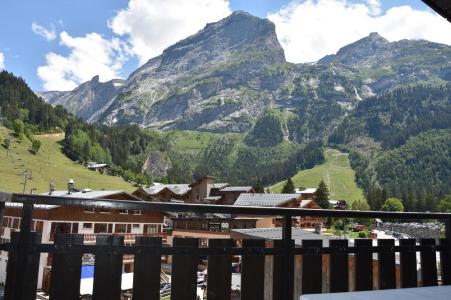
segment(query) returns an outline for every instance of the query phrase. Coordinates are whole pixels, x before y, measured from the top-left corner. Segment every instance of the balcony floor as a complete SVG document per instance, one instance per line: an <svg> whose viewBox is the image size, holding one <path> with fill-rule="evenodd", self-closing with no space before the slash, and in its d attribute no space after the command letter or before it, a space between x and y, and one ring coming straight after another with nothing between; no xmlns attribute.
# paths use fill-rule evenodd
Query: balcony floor
<svg viewBox="0 0 451 300"><path fill-rule="evenodd" d="M385 290L367 291L357 292L335 293L324 294L306 295L301 295L300 300L370 300L398 300L402 299L417 300L422 300L426 299L431 300L449 300L451 297L451 286L438 286L434 287L409 288Z"/></svg>

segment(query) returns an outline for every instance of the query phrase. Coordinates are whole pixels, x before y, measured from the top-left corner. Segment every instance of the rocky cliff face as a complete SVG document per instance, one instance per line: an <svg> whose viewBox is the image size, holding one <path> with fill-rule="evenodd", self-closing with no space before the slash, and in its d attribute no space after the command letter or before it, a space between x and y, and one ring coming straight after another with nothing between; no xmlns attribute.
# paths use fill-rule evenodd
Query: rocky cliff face
<svg viewBox="0 0 451 300"><path fill-rule="evenodd" d="M390 42L376 33L372 33L368 36L342 48L334 55L327 56L320 60L319 63L351 71L354 77L359 78L365 82L375 93L380 93L385 92L397 86L418 83L418 82L435 83L449 80L446 74L451 64L451 47L446 45L431 42L423 40L403 40L395 42Z"/></svg>
<svg viewBox="0 0 451 300"><path fill-rule="evenodd" d="M185 129L220 132L247 132L267 108L279 108L297 113L300 121L296 125L296 139L317 138L319 133L331 127L360 101L370 96L382 93L401 85L419 83L441 83L451 79L451 47L425 41L402 41L391 43L376 33L344 47L334 55L326 56L315 64L292 64L286 62L283 50L277 39L274 24L268 20L255 17L245 12L235 12L228 17L216 23L207 24L201 31L169 47L159 56L151 59L136 71L124 82L99 83L96 78L67 93L53 92L44 94L50 103L63 105L88 121L109 124L132 124L164 130L173 129ZM327 109L327 114L320 110Z"/></svg>
<svg viewBox="0 0 451 300"><path fill-rule="evenodd" d="M43 92L38 94L47 100L46 101L53 105L61 105L79 117L88 120L97 112L103 108L110 101L117 95L119 89L121 88L125 81L124 80L116 79L103 83L99 82L99 76L95 76L89 81L81 85L72 91L62 92L57 91Z"/></svg>
<svg viewBox="0 0 451 300"><path fill-rule="evenodd" d="M260 79L265 66L285 63L284 52L277 39L274 24L267 20L258 18L243 12L236 12L217 23L207 24L205 28L196 34L166 49L162 55L151 60L132 74L114 103L106 112L96 120L110 124L119 123L136 123L146 127L156 127L162 129L176 128L221 131L244 131L250 128L252 119L263 110L270 95L258 93L263 88Z"/></svg>

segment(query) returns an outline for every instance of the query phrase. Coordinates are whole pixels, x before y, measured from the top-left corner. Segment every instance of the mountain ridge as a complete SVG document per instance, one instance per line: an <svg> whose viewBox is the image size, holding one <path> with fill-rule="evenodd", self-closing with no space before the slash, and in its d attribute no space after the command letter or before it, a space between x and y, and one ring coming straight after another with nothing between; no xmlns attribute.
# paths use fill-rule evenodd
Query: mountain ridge
<svg viewBox="0 0 451 300"><path fill-rule="evenodd" d="M297 113L318 106L332 106L334 113L328 116L326 125L310 134L306 124L297 129L305 131L299 139L319 138L327 128L331 128L360 101L369 97L381 94L400 86L419 83L441 84L451 80L451 47L431 42L403 40L392 43L375 32L338 50L336 54L326 56L313 64L295 64L287 62L275 32L275 26L271 21L253 16L246 12L238 11L217 22L207 24L202 30L166 48L161 55L151 59L132 73L123 85L110 94L87 93L100 96L90 98L76 91L82 86L67 94L55 93L50 103L60 103L85 120L111 125L135 124L160 130L181 129L217 132L248 132L267 109L277 108ZM81 108L70 102L82 102ZM100 108L95 113L92 108Z"/></svg>

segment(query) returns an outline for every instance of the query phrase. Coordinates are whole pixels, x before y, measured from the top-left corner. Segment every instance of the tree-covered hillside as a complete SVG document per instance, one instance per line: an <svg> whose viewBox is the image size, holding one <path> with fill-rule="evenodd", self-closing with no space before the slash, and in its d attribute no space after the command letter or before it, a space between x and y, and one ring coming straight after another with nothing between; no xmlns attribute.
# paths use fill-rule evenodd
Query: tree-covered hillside
<svg viewBox="0 0 451 300"><path fill-rule="evenodd" d="M376 180L389 191L396 195L400 195L404 192L412 191L417 192L423 191L436 196L440 196L447 193L451 193L451 129L445 130L434 130L425 132L417 136L410 138L405 144L398 148L385 152L378 158L374 164L374 168L376 176Z"/></svg>
<svg viewBox="0 0 451 300"><path fill-rule="evenodd" d="M13 74L6 71L0 71L0 122L8 128L12 128L14 120L20 120L27 125L27 127L33 133L55 131L60 131L64 129L67 124L69 119L75 118L61 106L53 107L40 98L36 96L23 79L14 76Z"/></svg>
<svg viewBox="0 0 451 300"><path fill-rule="evenodd" d="M339 126L329 138L329 142L333 144L343 144L351 142L355 138L361 136L368 136L381 143L382 149L391 149L404 144L407 139L429 129L442 129L451 127L451 84L438 87L421 85L417 86L400 88L390 92L381 96L370 98L360 103L350 117L346 118L343 123Z"/></svg>
<svg viewBox="0 0 451 300"><path fill-rule="evenodd" d="M407 210L415 210L434 209L437 199L450 192L450 185L451 155L450 151L451 105L451 84L443 86L426 86L422 85L403 87L377 97L373 97L359 103L354 112L347 116L329 137L329 144L350 152L351 165L356 172L356 182L364 189L369 203L373 209L379 209L386 198L390 196L398 197L402 199Z"/></svg>

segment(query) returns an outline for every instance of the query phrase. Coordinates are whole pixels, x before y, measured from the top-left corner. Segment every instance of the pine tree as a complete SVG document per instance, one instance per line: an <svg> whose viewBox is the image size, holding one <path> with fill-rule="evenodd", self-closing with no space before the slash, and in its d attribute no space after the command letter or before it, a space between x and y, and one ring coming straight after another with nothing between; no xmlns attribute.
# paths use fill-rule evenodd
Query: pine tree
<svg viewBox="0 0 451 300"><path fill-rule="evenodd" d="M405 211L413 211L414 209L414 204L415 206L414 200L414 196L412 192L410 191L409 191L405 202L404 205Z"/></svg>
<svg viewBox="0 0 451 300"><path fill-rule="evenodd" d="M295 193L295 189L294 184L290 176L287 180L287 181L282 190L282 193L287 194Z"/></svg>
<svg viewBox="0 0 451 300"><path fill-rule="evenodd" d="M316 193L316 201L319 206L324 209L330 208L329 197L329 191L327 186L324 182L323 179L319 184Z"/></svg>
<svg viewBox="0 0 451 300"><path fill-rule="evenodd" d="M264 193L264 188L261 180L259 179L256 184L254 188L254 189L256 193Z"/></svg>

